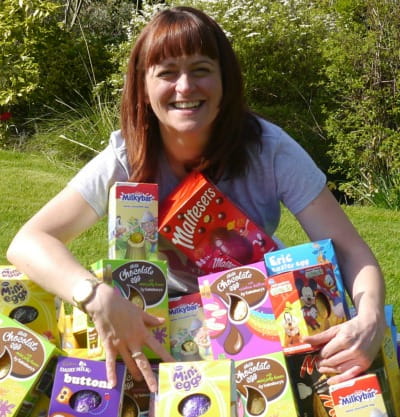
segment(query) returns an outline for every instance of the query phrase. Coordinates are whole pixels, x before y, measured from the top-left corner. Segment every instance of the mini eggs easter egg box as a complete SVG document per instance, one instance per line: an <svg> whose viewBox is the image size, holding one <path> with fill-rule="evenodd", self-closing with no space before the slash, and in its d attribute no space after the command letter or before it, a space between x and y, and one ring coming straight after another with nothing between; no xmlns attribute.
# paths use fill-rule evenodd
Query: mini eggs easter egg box
<svg viewBox="0 0 400 417"><path fill-rule="evenodd" d="M169 299L170 336L171 348L171 353L174 358L179 361L187 361L206 360L213 359L211 351L211 343L205 319L200 293L195 293Z"/></svg>
<svg viewBox="0 0 400 417"><path fill-rule="evenodd" d="M337 289L335 303L344 302L343 307L347 318L350 318L349 309L346 302L346 292L340 270L340 266L338 262L332 239L325 239L320 241L310 242L277 250L272 253L266 253L264 256L267 277L270 277L281 273L328 262L332 264L333 270L335 277L335 285Z"/></svg>
<svg viewBox="0 0 400 417"><path fill-rule="evenodd" d="M237 402L238 416L245 417L265 417L269 416L292 417L298 417L297 407L292 388L283 352L276 352L265 355L251 358L245 360L235 361L235 374L236 388L239 396Z"/></svg>
<svg viewBox="0 0 400 417"><path fill-rule="evenodd" d="M91 265L92 272L100 279L110 285L124 297L148 313L156 316L165 318L165 323L150 328L158 341L169 351L170 349L168 298L167 279L167 262L162 260L155 260L151 261L143 260L128 260L102 259ZM104 358L104 353L99 342L96 330L89 318L88 325L88 341L89 357L96 359L100 359ZM144 346L144 352L148 358L157 359L156 353Z"/></svg>
<svg viewBox="0 0 400 417"><path fill-rule="evenodd" d="M114 388L107 381L105 361L96 361L72 357L60 356L58 359L55 371L54 382L52 391L48 416L51 417L70 417L78 415L82 417L105 416L103 417L118 417L120 414L126 370L125 365L121 362L116 362L117 384Z"/></svg>
<svg viewBox="0 0 400 417"><path fill-rule="evenodd" d="M283 350L281 345L269 295L265 283L266 278L265 271L265 266L263 262L258 262L253 264L238 267L225 271L202 276L198 278L205 319L211 341L212 352L214 359L227 358L238 360Z"/></svg>
<svg viewBox="0 0 400 417"><path fill-rule="evenodd" d="M211 361L176 362L167 363L161 362L159 366L159 387L155 405L155 417L195 416L210 417L236 417L236 395L234 379L234 364L232 360L224 359L225 360Z"/></svg>
<svg viewBox="0 0 400 417"><path fill-rule="evenodd" d="M262 260L265 253L278 248L273 239L269 236L202 174L194 172L185 177L181 184L160 204L159 233L190 259L206 274L256 262Z"/></svg>
<svg viewBox="0 0 400 417"><path fill-rule="evenodd" d="M274 275L266 279L266 283L273 309L274 314L278 324L279 335L285 354L292 354L317 349L301 341L302 337L312 335L326 330L330 327L345 322L346 318L343 306L346 301L341 299L335 281L332 263L324 263Z"/></svg>
<svg viewBox="0 0 400 417"><path fill-rule="evenodd" d="M59 349L45 338L19 322L0 313L0 410L5 410L6 416L9 417L24 415L21 409L28 406L33 408L40 395L41 380L47 374L47 370L51 365L52 359L61 353Z"/></svg>
<svg viewBox="0 0 400 417"><path fill-rule="evenodd" d="M4 265L0 267L0 313L8 316L18 321L47 338L50 342L60 346L60 337L57 324L57 319L55 297L31 280L27 275L20 272L12 265Z"/></svg>
<svg viewBox="0 0 400 417"><path fill-rule="evenodd" d="M109 196L108 229L109 250L108 255L110 259L132 259L143 260L147 259L152 260L157 259L158 243L158 185L153 183L116 182L110 189Z"/></svg>

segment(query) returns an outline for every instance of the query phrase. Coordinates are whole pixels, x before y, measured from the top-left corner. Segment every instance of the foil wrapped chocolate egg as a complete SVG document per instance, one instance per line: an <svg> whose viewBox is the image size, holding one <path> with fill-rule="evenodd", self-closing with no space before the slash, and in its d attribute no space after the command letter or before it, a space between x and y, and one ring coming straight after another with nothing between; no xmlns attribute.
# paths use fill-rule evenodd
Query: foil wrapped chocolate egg
<svg viewBox="0 0 400 417"><path fill-rule="evenodd" d="M209 409L211 405L211 401L209 397L203 394L192 394L182 399L179 405L178 409L180 414L184 417L198 417L206 413Z"/></svg>
<svg viewBox="0 0 400 417"><path fill-rule="evenodd" d="M32 322L37 318L39 314L37 309L31 306L19 306L11 311L9 315L9 317L14 319L23 324L27 324Z"/></svg>
<svg viewBox="0 0 400 417"><path fill-rule="evenodd" d="M228 230L224 228L218 228L213 231L211 236L212 244L218 249L225 255L230 257L234 259L243 265L250 263L252 259L253 253L253 248L250 242L236 231L234 230Z"/></svg>
<svg viewBox="0 0 400 417"><path fill-rule="evenodd" d="M72 408L77 412L84 413L90 412L90 411L95 409L99 406L101 402L101 398L100 394L95 391L89 390L83 390L77 392L71 397L70 404Z"/></svg>

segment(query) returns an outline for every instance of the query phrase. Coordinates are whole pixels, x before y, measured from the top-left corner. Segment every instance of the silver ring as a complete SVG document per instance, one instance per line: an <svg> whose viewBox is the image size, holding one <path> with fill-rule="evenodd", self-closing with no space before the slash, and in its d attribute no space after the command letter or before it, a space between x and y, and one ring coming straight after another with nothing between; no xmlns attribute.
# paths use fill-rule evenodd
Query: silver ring
<svg viewBox="0 0 400 417"><path fill-rule="evenodd" d="M140 351L138 351L133 353L132 352L131 356L134 360L135 359L142 355L144 353Z"/></svg>

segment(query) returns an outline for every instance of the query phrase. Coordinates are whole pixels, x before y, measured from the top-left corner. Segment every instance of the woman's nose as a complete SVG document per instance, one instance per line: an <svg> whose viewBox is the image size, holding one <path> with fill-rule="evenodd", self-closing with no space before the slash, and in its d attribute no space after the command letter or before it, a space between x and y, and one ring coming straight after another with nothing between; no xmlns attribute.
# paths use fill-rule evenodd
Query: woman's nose
<svg viewBox="0 0 400 417"><path fill-rule="evenodd" d="M181 93L185 93L189 92L193 89L194 85L193 81L188 73L181 73L178 78L176 84L176 90Z"/></svg>

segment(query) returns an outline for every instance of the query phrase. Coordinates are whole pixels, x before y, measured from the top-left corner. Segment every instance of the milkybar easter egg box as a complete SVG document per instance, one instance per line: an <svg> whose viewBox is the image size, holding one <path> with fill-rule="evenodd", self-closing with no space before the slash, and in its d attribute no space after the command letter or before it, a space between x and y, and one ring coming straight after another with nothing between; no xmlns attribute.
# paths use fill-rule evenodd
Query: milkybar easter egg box
<svg viewBox="0 0 400 417"><path fill-rule="evenodd" d="M211 352L211 343L205 319L200 293L195 293L174 298L169 300L170 335L171 347L171 353L176 360L181 361L189 361L214 359Z"/></svg>
<svg viewBox="0 0 400 417"><path fill-rule="evenodd" d="M150 183L117 182L110 188L109 197L108 228L109 250L108 256L112 259L133 259L138 260L153 259L157 259L158 243L158 185Z"/></svg>
<svg viewBox="0 0 400 417"><path fill-rule="evenodd" d="M160 207L159 233L195 263L200 269L206 273L216 272L239 266L261 261L265 253L277 248L275 242L241 210L201 174L195 172L188 175L183 181L162 203Z"/></svg>
<svg viewBox="0 0 400 417"><path fill-rule="evenodd" d="M233 380L234 374L234 365L232 360L220 360L218 361L202 361L186 362L160 363L159 368L159 384L158 395L155 407L157 417L197 416L208 417L227 417L236 416L231 410L235 410L236 398L235 384Z"/></svg>
<svg viewBox="0 0 400 417"><path fill-rule="evenodd" d="M316 334L325 330L334 325L342 323L346 320L343 306L346 300L341 300L335 280L332 263L324 263L278 274L268 277L266 281L275 317L279 326L279 334L283 349L287 355L317 349L302 341L302 337Z"/></svg>
<svg viewBox="0 0 400 417"><path fill-rule="evenodd" d="M271 303L265 283L265 267L262 261L250 265L233 268L227 271L202 276L198 278L203 307L207 326L211 340L212 351L214 359L227 358L238 360L282 350L274 317Z"/></svg>
<svg viewBox="0 0 400 417"><path fill-rule="evenodd" d="M367 374L342 383L330 386L329 390L333 401L336 417L347 417L351 415L359 417L386 417L388 416L378 378L375 374Z"/></svg>
<svg viewBox="0 0 400 417"><path fill-rule="evenodd" d="M8 417L19 416L29 416L40 396L38 389L42 385L41 380L51 362L51 359L60 353L56 346L40 335L18 322L0 313L0 410L4 410L4 415Z"/></svg>
<svg viewBox="0 0 400 417"><path fill-rule="evenodd" d="M296 404L283 352L276 352L235 362L235 378L236 386L239 396L237 403L238 416L249 417L257 416L262 417L276 416L283 417L298 417Z"/></svg>
<svg viewBox="0 0 400 417"><path fill-rule="evenodd" d="M167 262L160 260L149 261L143 260L134 261L130 260L103 259L91 265L92 272L98 277L110 285L124 297L129 300L143 310L152 315L165 318L165 323L151 327L151 331L156 339L169 351L170 346L168 308L167 273ZM93 358L101 358L104 353L98 341L96 330L89 319L88 334L88 342L89 356ZM144 352L146 356L153 359L157 358L156 354L148 348L144 346ZM90 355L92 350L93 356Z"/></svg>
<svg viewBox="0 0 400 417"><path fill-rule="evenodd" d="M0 313L8 316L18 321L47 338L50 342L60 346L60 336L57 323L55 297L38 285L27 276L19 271L11 265L0 266Z"/></svg>

